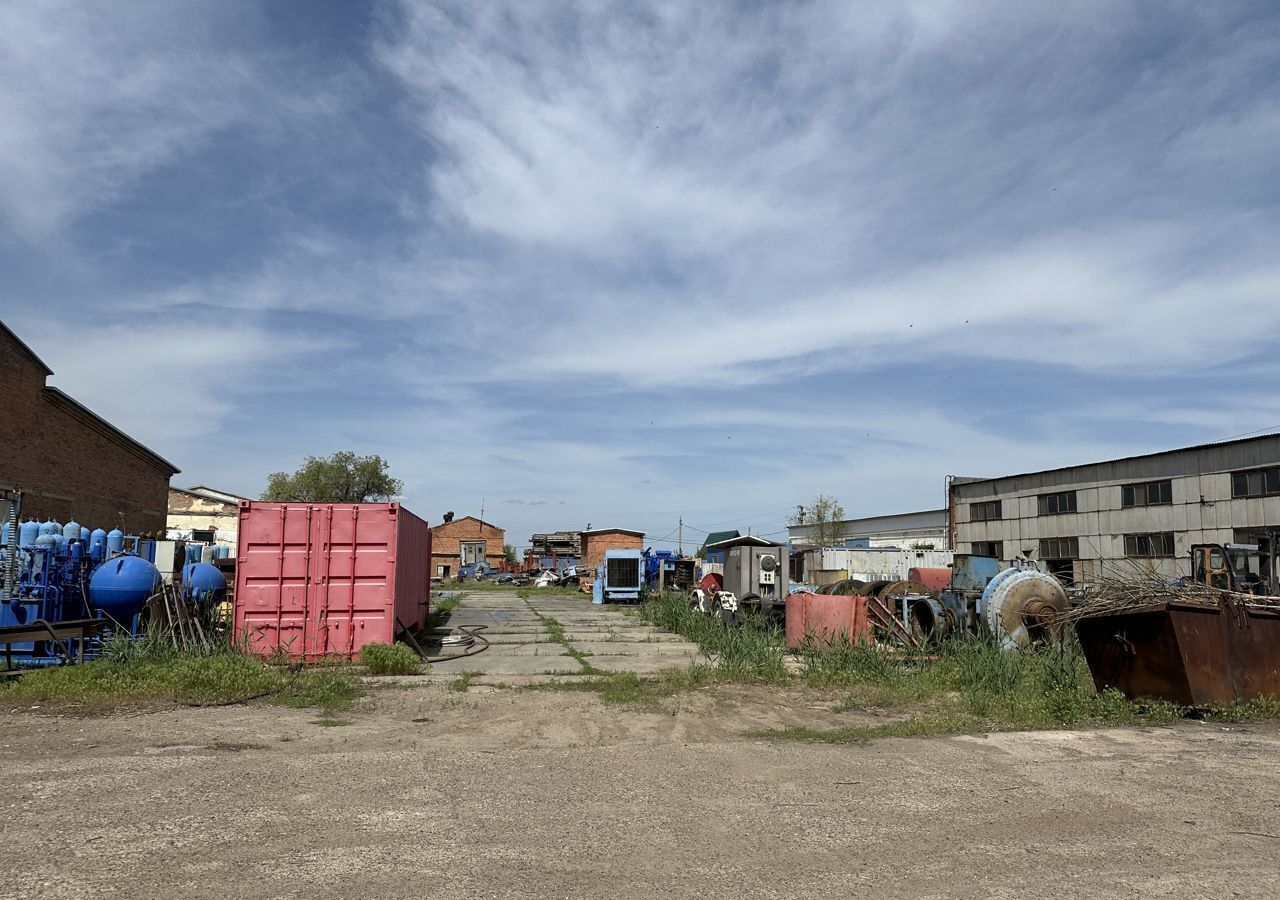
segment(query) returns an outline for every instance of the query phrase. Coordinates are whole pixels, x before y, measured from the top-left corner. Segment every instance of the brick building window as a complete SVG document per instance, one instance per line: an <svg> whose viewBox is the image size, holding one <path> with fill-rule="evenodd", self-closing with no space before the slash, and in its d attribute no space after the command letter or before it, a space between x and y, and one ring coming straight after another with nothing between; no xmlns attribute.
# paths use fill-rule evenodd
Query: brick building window
<svg viewBox="0 0 1280 900"><path fill-rule="evenodd" d="M1002 517L1002 501L998 500L970 503L970 517L971 521L987 521L1000 520Z"/></svg>
<svg viewBox="0 0 1280 900"><path fill-rule="evenodd" d="M1003 558L1002 542L996 541L988 541L984 542L971 542L971 553L974 555L992 557L999 559Z"/></svg>
<svg viewBox="0 0 1280 900"><path fill-rule="evenodd" d="M1173 532L1163 533L1133 534L1124 535L1125 553L1127 557L1147 558L1154 557L1175 557L1175 541Z"/></svg>
<svg viewBox="0 0 1280 900"><path fill-rule="evenodd" d="M1167 505L1172 503L1171 480L1164 480L1142 483L1131 484L1122 486L1122 508L1161 505Z"/></svg>
<svg viewBox="0 0 1280 900"><path fill-rule="evenodd" d="M1050 494L1038 495L1038 514L1042 516L1069 513L1075 513L1077 509L1077 501L1076 490Z"/></svg>
<svg viewBox="0 0 1280 900"><path fill-rule="evenodd" d="M1061 538L1047 538L1039 540L1039 554L1042 559L1075 559L1079 557L1079 546L1077 537L1063 537Z"/></svg>
<svg viewBox="0 0 1280 900"><path fill-rule="evenodd" d="M191 540L194 542L213 543L215 539L215 530L211 529L202 530L193 528Z"/></svg>
<svg viewBox="0 0 1280 900"><path fill-rule="evenodd" d="M1238 498L1256 497L1280 494L1280 466L1241 472L1232 473L1232 498Z"/></svg>

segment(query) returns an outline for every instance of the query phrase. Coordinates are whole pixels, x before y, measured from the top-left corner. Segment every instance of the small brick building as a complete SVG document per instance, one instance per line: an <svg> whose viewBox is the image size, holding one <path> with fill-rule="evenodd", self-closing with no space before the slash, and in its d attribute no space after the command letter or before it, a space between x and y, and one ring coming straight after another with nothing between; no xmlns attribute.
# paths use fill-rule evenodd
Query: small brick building
<svg viewBox="0 0 1280 900"><path fill-rule="evenodd" d="M453 578L462 566L482 561L496 569L502 568L505 562L504 548L505 542L505 530L472 516L467 516L432 527L432 577Z"/></svg>
<svg viewBox="0 0 1280 900"><path fill-rule="evenodd" d="M0 466L0 488L23 490L22 518L75 520L87 527L120 528L130 534L154 534L165 530L169 479L180 470L100 417L57 388L45 384L52 371L4 323L0 322ZM0 501L0 511L7 514L8 504Z"/></svg>
<svg viewBox="0 0 1280 900"><path fill-rule="evenodd" d="M596 569L603 563L607 550L624 549L644 550L644 533L639 531L616 529L598 529L581 532L582 566L584 567L582 574L585 579L593 577Z"/></svg>

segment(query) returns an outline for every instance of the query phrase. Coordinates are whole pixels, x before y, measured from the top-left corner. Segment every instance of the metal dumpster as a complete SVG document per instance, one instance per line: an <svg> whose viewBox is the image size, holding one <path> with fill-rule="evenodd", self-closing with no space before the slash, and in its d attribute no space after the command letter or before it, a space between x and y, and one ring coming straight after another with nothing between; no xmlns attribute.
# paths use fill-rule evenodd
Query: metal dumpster
<svg viewBox="0 0 1280 900"><path fill-rule="evenodd" d="M1131 699L1163 699L1183 706L1200 707L1246 701L1269 695L1280 696L1280 606L1254 604L1226 595L1217 605L1169 600L1137 609L1084 617L1075 624L1097 691L1115 687Z"/></svg>
<svg viewBox="0 0 1280 900"><path fill-rule="evenodd" d="M281 650L291 658L351 657L369 642L391 643L403 631L416 631L424 625L429 603L431 535L427 523L398 504L317 504L240 502L234 614L234 634L256 654L267 655Z"/></svg>

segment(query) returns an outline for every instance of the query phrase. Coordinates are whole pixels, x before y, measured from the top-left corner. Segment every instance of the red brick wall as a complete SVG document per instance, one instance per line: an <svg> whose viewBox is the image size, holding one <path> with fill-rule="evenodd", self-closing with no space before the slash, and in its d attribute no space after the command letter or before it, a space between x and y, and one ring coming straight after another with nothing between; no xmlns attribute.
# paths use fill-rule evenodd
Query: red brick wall
<svg viewBox="0 0 1280 900"><path fill-rule="evenodd" d="M643 536L611 531L582 536L583 563L587 568L586 576L593 576L596 569L603 563L606 551L618 549L644 550Z"/></svg>
<svg viewBox="0 0 1280 900"><path fill-rule="evenodd" d="M51 517L63 522L73 519L90 528L121 528L129 534L151 533L165 529L169 471L110 438L44 390L46 373L0 328L0 485L24 490L22 515L42 520Z"/></svg>
<svg viewBox="0 0 1280 900"><path fill-rule="evenodd" d="M469 517L432 527L432 560L431 575L435 575L439 565L449 566L451 576L462 566L460 546L462 542L485 540L485 559L491 566L500 567L504 561L503 547L505 542L505 530Z"/></svg>

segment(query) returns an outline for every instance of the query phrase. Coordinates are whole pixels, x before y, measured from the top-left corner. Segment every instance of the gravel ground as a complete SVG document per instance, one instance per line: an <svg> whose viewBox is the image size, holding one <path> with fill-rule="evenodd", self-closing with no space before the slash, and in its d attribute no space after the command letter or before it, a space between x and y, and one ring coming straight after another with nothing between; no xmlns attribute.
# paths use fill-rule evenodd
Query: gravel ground
<svg viewBox="0 0 1280 900"><path fill-rule="evenodd" d="M484 688L454 694L440 679L380 689L339 727L324 727L315 713L258 706L167 710L94 718L43 715L41 710L0 711L0 750L5 844L0 889L2 897L252 898L761 897L1276 897L1280 866L1280 789L1274 776L1280 728L1186 722L1170 728L883 740L867 745L777 744L745 737L750 730L782 724L834 725L852 720L825 695L775 689L722 688L680 696L643 710L605 706L591 694Z"/></svg>

